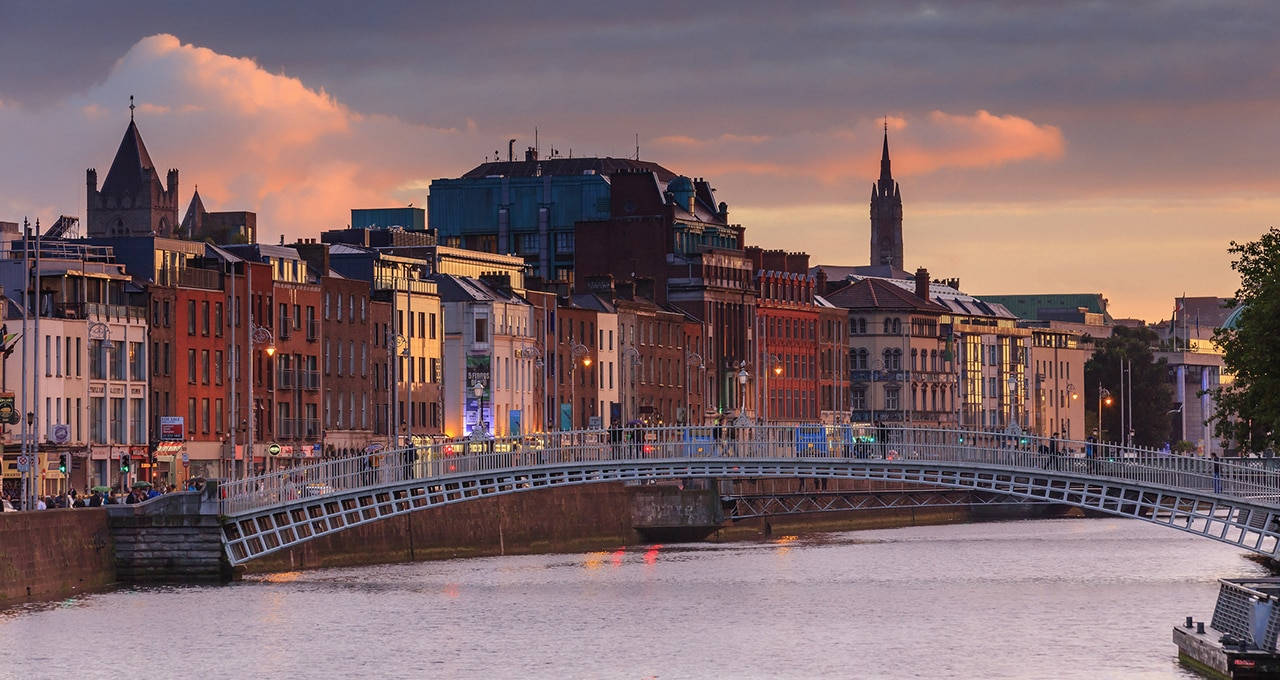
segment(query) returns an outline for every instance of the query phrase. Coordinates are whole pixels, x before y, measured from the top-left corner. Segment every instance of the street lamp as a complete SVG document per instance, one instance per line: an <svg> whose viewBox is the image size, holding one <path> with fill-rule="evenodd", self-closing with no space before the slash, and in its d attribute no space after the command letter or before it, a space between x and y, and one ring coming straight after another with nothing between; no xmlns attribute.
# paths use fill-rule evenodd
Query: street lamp
<svg viewBox="0 0 1280 680"><path fill-rule="evenodd" d="M635 380L635 367L638 366L641 360L638 350L633 346L627 346L622 352L621 356L623 365L630 368L627 371L629 387L629 397L633 405L631 416L632 421L637 420L636 404L637 400Z"/></svg>
<svg viewBox="0 0 1280 680"><path fill-rule="evenodd" d="M684 393L685 401L685 425L692 425L692 410L690 402L689 375L689 369L696 360L700 371L705 370L704 359L699 353L691 351L687 351L685 357Z"/></svg>
<svg viewBox="0 0 1280 680"><path fill-rule="evenodd" d="M254 396L254 383L255 375L251 365L251 374L249 378L249 394L250 414L248 426L247 443L244 460L244 476L249 477L252 469L251 465L255 435L257 412ZM266 345L266 353L269 358L274 356L275 350L273 335L270 329L251 324L249 331L250 348L257 345Z"/></svg>
<svg viewBox="0 0 1280 680"><path fill-rule="evenodd" d="M487 435L486 426L486 422L484 418L483 403L484 384L478 379L472 385L473 395L478 399L478 411L476 424L472 431L471 436L472 439L484 439Z"/></svg>
<svg viewBox="0 0 1280 680"><path fill-rule="evenodd" d="M737 374L737 378L740 386L739 403L739 415L737 424L741 426L749 425L746 414L745 403L746 385L750 377L745 368L746 362L744 361L739 364L740 369Z"/></svg>
<svg viewBox="0 0 1280 680"><path fill-rule="evenodd" d="M769 370L763 372L763 389L764 393L762 403L758 406L762 416L762 421L767 421L771 415L770 410L772 402L771 395L768 384L770 372L779 378L783 373L782 359L775 354L765 354L764 358L767 365L773 367Z"/></svg>
<svg viewBox="0 0 1280 680"><path fill-rule="evenodd" d="M1099 383L1097 416L1098 424L1098 442L1102 442L1105 431L1102 424L1102 409L1104 405L1109 407L1114 402L1110 392Z"/></svg>
<svg viewBox="0 0 1280 680"><path fill-rule="evenodd" d="M398 356L408 356L408 341L403 334L393 331L388 325L387 334L388 360L389 366L387 386L388 394L388 436L393 442L391 448L399 447L401 438L399 425L402 421L402 414L398 414L398 402L396 393L398 378Z"/></svg>
<svg viewBox="0 0 1280 680"><path fill-rule="evenodd" d="M570 429L572 430L576 426L575 421L574 414L576 403L576 377L575 379L576 367L581 356L584 367L590 368L591 360L587 355L589 351L585 345L580 343L572 343L570 349L571 358L570 371L571 394L570 409Z"/></svg>
<svg viewBox="0 0 1280 680"><path fill-rule="evenodd" d="M523 359L535 359L534 366L540 369L543 365L542 358L542 353L539 347L532 345L524 345L518 349L518 358ZM520 411L521 429L520 435L524 434L526 420L525 407L525 392L529 390L529 381L526 379L520 393L521 405Z"/></svg>

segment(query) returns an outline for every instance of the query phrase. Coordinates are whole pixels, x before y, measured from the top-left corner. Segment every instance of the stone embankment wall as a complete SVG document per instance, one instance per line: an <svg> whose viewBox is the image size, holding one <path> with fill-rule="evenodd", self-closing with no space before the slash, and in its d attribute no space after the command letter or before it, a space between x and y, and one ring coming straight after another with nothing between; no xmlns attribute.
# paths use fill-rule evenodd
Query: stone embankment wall
<svg viewBox="0 0 1280 680"><path fill-rule="evenodd" d="M116 579L112 540L106 510L99 508L84 508L29 512L0 512L0 607L23 601L57 599L110 586Z"/></svg>
<svg viewBox="0 0 1280 680"><path fill-rule="evenodd" d="M414 512L325 536L247 563L247 573L262 573L308 568L504 554L608 549L638 541L631 522L631 495L629 489L620 483L599 483L586 485L537 490L502 496L480 499Z"/></svg>
<svg viewBox="0 0 1280 680"><path fill-rule="evenodd" d="M115 546L117 581L124 583L193 582L217 582L229 579L231 574L223 550L215 484L210 484L204 492L184 492L167 494L139 504L107 506L111 533Z"/></svg>

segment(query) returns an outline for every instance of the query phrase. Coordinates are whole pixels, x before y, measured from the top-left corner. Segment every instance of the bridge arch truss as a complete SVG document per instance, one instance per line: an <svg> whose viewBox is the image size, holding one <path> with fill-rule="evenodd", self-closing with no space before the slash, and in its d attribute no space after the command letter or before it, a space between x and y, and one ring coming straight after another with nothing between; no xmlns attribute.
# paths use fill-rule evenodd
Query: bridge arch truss
<svg viewBox="0 0 1280 680"><path fill-rule="evenodd" d="M495 440L441 444L322 462L224 484L223 537L228 558L234 565L363 524L434 507L538 489L606 482L646 482L681 479L774 478L852 479L915 484L1004 495L1024 500L1060 503L1164 525L1275 558L1280 550L1280 480L1274 472L1241 465L1213 461L1128 449L1094 448L1089 457L1071 457L1064 452L1089 444L968 431L894 428L863 438L829 437L816 442L799 428L735 427L706 442L694 428L638 429L631 441L607 432L556 433L514 442Z"/></svg>

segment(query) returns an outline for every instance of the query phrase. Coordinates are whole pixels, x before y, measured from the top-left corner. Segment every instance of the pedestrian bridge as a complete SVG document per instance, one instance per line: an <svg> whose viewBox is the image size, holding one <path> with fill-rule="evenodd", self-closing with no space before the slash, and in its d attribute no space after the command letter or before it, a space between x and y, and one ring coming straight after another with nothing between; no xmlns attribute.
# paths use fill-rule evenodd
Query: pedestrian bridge
<svg viewBox="0 0 1280 680"><path fill-rule="evenodd" d="M1280 548L1280 474L1270 469L1146 450L994 432L916 428L866 428L816 425L790 426L676 427L560 432L505 439L455 441L318 462L222 484L223 543L231 564L238 564L344 529L423 509L481 498L551 487L618 481L636 483L689 478L771 478L852 479L910 483L999 494L1016 499L1060 503L1150 522L1213 539L1274 558Z"/></svg>

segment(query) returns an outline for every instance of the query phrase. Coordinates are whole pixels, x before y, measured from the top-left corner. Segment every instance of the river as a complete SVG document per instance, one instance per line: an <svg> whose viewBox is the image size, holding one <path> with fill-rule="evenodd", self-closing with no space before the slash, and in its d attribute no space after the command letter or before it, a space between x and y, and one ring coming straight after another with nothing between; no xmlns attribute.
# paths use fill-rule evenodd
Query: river
<svg viewBox="0 0 1280 680"><path fill-rule="evenodd" d="M0 611L0 678L198 677L203 678L878 678L1196 678L1178 665L1169 631L1187 615L1206 620L1213 610L1217 577L1259 575L1264 571L1232 547L1130 519L1063 519L922 527L776 538L769 541L626 547L613 552L495 557L283 573L223 586L126 589Z"/></svg>

